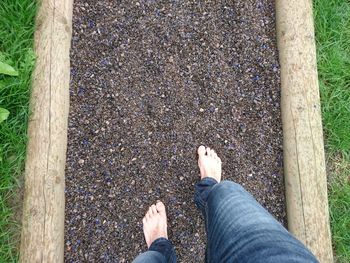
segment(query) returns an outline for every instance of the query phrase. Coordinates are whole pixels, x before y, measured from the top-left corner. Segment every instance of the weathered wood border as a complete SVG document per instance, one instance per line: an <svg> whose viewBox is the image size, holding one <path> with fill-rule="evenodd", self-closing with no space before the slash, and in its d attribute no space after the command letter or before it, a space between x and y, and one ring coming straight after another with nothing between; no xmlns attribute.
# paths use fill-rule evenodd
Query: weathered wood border
<svg viewBox="0 0 350 263"><path fill-rule="evenodd" d="M69 91L70 69L69 51L71 42L72 14L72 0L41 0L36 22L35 45L35 50L37 57L33 78L33 86L31 100L31 115L29 123L29 139L27 149L27 155L25 171L25 184L20 255L20 262L43 262L47 263L54 262L63 262L64 248L64 185L65 179L64 175L67 143L67 125L69 106Z"/></svg>
<svg viewBox="0 0 350 263"><path fill-rule="evenodd" d="M283 132L284 166L288 223L289 230L299 239L306 244L322 263L333 262L329 218L327 190L327 182L325 166L324 148L317 69L312 6L312 0L276 0L276 23L279 57L281 68L281 101Z"/></svg>

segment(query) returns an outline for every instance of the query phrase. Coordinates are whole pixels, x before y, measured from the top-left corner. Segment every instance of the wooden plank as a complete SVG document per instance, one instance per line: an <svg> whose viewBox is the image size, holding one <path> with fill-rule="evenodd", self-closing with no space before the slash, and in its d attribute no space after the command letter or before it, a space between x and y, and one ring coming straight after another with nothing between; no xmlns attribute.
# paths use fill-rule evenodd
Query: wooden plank
<svg viewBox="0 0 350 263"><path fill-rule="evenodd" d="M326 171L325 167L324 148L318 82L312 8L312 0L276 0L276 24L280 63L281 67L281 100L283 131L284 164L287 208L288 224L289 230L311 250L321 262L333 262L328 205Z"/></svg>
<svg viewBox="0 0 350 263"><path fill-rule="evenodd" d="M37 30L35 34L35 51L37 55L36 67L33 76L33 86L31 100L31 115L29 123L29 137L25 173L25 186L23 210L21 243L20 252L20 262L63 262L64 244L64 176L67 141L67 124L69 104L69 90L70 68L69 54L71 37L72 0L42 0L37 19Z"/></svg>

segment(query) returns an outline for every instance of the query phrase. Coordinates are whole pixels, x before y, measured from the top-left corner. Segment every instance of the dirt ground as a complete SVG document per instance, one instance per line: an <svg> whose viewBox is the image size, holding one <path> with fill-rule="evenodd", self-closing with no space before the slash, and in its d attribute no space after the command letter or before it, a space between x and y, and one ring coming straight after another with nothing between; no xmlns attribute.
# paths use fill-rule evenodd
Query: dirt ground
<svg viewBox="0 0 350 263"><path fill-rule="evenodd" d="M285 223L284 193L282 167L282 136L280 112L280 88L279 69L275 36L274 0L208 1L145 1L118 1L74 0L73 34L71 60L71 102L69 126L69 141L66 174L66 201L65 262L131 262L135 255L147 249L143 237L141 220L148 207L158 199L162 200L168 208L169 224L169 237L175 245L179 262L203 262L206 240L203 221L193 202L193 190L199 174L197 166L196 149L201 143L216 149L223 162L223 177L241 184L250 192L281 222Z"/></svg>

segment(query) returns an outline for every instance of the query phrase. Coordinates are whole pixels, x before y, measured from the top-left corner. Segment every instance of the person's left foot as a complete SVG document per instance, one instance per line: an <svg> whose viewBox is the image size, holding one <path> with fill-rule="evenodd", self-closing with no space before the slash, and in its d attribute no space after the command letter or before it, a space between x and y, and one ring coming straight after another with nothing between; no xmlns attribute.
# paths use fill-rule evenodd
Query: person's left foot
<svg viewBox="0 0 350 263"><path fill-rule="evenodd" d="M164 237L164 238L168 238L167 233L167 220L165 208L164 204L162 202L158 201L155 206L154 203L149 209L142 221L143 223L143 229L145 238L148 248L150 247L153 242L154 241L159 238Z"/></svg>

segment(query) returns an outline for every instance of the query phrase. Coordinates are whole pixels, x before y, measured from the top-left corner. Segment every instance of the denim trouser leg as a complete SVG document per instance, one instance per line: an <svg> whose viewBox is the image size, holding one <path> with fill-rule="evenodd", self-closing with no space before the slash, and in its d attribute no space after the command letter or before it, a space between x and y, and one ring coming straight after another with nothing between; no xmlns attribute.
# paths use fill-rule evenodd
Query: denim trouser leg
<svg viewBox="0 0 350 263"><path fill-rule="evenodd" d="M214 178L205 178L195 185L195 201L197 206L201 211L204 216L207 236L207 241L206 262L262 262L266 263L279 262L318 262L311 252L299 241L295 238L276 220L246 191L239 185L233 182L225 181L218 183Z"/></svg>
<svg viewBox="0 0 350 263"><path fill-rule="evenodd" d="M151 245L147 251L143 253L136 257L133 263L175 263L176 261L176 256L174 248L172 244L168 239L164 238L157 238Z"/></svg>

